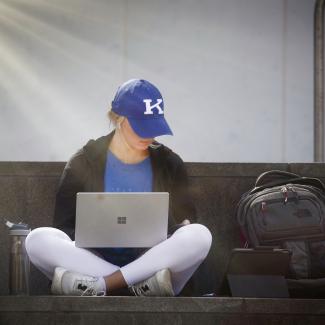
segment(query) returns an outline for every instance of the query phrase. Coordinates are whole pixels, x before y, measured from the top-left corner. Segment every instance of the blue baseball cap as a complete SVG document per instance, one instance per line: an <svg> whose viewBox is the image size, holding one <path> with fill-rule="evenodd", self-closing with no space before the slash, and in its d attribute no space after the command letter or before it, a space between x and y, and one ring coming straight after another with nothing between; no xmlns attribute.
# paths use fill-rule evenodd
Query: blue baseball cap
<svg viewBox="0 0 325 325"><path fill-rule="evenodd" d="M164 104L162 96L159 90L151 83L142 79L131 79L123 84L119 87L112 103L112 111L119 115L126 117L135 133L142 138L152 138L163 135L173 135L171 130L164 117Z"/></svg>

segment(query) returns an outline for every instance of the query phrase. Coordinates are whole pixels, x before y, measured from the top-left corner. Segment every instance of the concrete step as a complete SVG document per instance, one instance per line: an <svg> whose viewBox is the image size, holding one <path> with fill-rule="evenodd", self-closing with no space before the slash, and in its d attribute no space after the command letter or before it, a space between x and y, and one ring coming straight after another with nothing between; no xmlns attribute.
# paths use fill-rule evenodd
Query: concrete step
<svg viewBox="0 0 325 325"><path fill-rule="evenodd" d="M93 325L102 324L118 324L122 325L141 324L152 324L156 325L165 324L183 324L196 325L223 324L232 325L251 324L266 325L270 324L293 325L325 324L325 299L279 299L233 298L223 297L217 298L195 297L174 297L170 298L154 297L95 297L41 296L0 296L0 324L7 325L15 324L24 325L35 325L42 324L51 325L58 324L62 325L89 324Z"/></svg>

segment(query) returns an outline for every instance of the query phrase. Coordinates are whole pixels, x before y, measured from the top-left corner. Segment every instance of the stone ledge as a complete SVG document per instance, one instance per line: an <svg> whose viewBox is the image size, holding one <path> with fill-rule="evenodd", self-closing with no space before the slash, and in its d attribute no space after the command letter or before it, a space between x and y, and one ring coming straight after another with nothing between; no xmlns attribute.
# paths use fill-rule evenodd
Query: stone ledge
<svg viewBox="0 0 325 325"><path fill-rule="evenodd" d="M217 177L236 177L240 176L245 177L255 177L266 170L275 169L288 170L288 164L284 163L204 163L186 162L185 164L188 170L189 176L200 177L208 177L212 176ZM16 162L12 162L0 161L0 176L17 176L56 177L60 176L66 163L67 162L26 162L22 161ZM301 166L297 163L297 167Z"/></svg>
<svg viewBox="0 0 325 325"><path fill-rule="evenodd" d="M325 299L281 299L239 298L223 297L217 298L193 297L91 297L47 296L0 296L0 313L5 312L77 312L88 313L86 312L108 313L112 312L151 313L209 313L232 314L246 314L298 315L305 316L310 315L325 316Z"/></svg>
<svg viewBox="0 0 325 325"><path fill-rule="evenodd" d="M303 176L324 177L324 164L320 163L215 163L193 162L185 162L189 176L196 177L239 177L255 177L265 171L273 169L285 170L298 173ZM43 176L48 177L60 177L66 162L27 162L21 161L17 162L1 161L0 164L0 176L35 176L39 177Z"/></svg>

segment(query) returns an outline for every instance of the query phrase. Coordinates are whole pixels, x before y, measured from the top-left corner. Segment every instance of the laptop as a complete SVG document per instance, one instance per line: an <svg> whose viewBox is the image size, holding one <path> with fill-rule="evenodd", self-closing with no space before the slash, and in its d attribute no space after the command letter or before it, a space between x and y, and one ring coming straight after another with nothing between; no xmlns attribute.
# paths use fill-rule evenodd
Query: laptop
<svg viewBox="0 0 325 325"><path fill-rule="evenodd" d="M288 274L291 255L290 251L283 249L265 249L241 249L237 248L232 250L227 269L227 278L230 291L233 297L285 298L289 298L287 283L285 278Z"/></svg>
<svg viewBox="0 0 325 325"><path fill-rule="evenodd" d="M169 200L169 193L165 192L93 192L81 192L77 193L76 212L75 241L76 246L85 248L100 247L151 247L167 239Z"/></svg>

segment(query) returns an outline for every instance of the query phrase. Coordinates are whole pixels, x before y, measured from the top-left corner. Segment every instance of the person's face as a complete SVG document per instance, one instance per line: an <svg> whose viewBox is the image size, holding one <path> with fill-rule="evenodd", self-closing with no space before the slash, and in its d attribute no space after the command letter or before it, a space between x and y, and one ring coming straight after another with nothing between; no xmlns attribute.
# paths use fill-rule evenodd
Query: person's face
<svg viewBox="0 0 325 325"><path fill-rule="evenodd" d="M125 139L131 148L138 150L147 150L149 145L155 140L152 138L147 139L139 137L133 130L127 119L128 118L124 118L121 124L121 130Z"/></svg>

